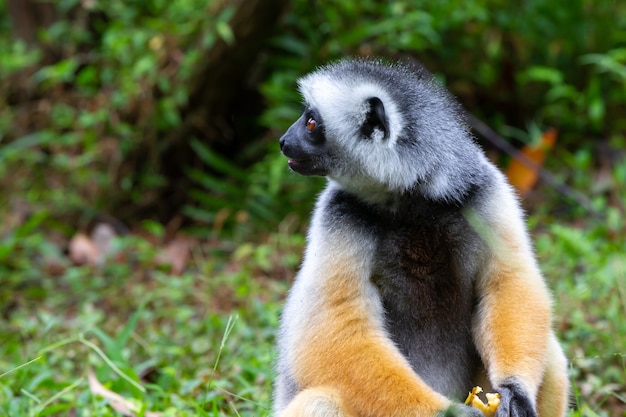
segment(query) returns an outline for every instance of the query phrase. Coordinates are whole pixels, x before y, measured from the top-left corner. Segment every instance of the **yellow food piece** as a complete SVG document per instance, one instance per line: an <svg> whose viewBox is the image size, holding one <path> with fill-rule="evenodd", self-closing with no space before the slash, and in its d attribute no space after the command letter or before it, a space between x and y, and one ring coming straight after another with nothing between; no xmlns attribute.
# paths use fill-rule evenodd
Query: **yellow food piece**
<svg viewBox="0 0 626 417"><path fill-rule="evenodd" d="M473 387L467 398L465 402L466 405L470 405L475 408L476 408L485 414L486 417L493 417L500 403L500 399L501 397L499 393L487 393L485 394L487 401L486 405L477 395L483 391L480 386L475 386L477 387Z"/></svg>

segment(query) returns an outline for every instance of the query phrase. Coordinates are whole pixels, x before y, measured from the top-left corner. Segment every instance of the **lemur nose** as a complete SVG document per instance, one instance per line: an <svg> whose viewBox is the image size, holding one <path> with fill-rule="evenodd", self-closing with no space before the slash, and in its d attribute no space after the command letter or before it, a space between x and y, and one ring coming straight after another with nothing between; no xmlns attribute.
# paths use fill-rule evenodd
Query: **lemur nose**
<svg viewBox="0 0 626 417"><path fill-rule="evenodd" d="M279 142L281 151L282 151L285 143L285 139L284 136L280 138Z"/></svg>

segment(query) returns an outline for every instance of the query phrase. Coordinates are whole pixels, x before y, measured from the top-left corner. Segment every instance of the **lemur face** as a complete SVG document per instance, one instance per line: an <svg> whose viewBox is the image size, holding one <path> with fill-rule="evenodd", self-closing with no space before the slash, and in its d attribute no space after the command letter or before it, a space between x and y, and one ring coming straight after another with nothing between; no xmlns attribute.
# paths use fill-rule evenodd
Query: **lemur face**
<svg viewBox="0 0 626 417"><path fill-rule="evenodd" d="M324 130L323 121L321 117L317 111L308 107L302 115L287 131L280 139L280 145L283 155L289 158L288 165L293 171L302 175L313 176L324 176L328 175L330 168L329 164L330 154Z"/></svg>
<svg viewBox="0 0 626 417"><path fill-rule="evenodd" d="M288 130L280 140L281 150L289 159L288 165L294 172L304 175L325 176L347 189L357 192L397 195L417 188L428 198L450 201L462 198L471 182L468 175L469 169L477 161L471 156L477 153L471 136L460 115L458 105L425 69L383 64L377 61L347 60L321 68L299 79L297 84L304 99L305 109L302 115Z"/></svg>
<svg viewBox="0 0 626 417"><path fill-rule="evenodd" d="M319 112L314 107L307 107L300 118L294 123L280 139L281 152L289 159L288 164L291 169L299 174L323 176L330 175L341 175L341 168L346 165L349 159L358 166L358 162L349 156L350 150L355 148L360 140L371 143L360 146L370 146L374 140L383 141L389 134L388 123L382 101L376 97L371 97L365 100L364 106L363 119L358 125L354 125L352 134L346 136L352 136L353 143L342 151L342 142L345 146L346 138L327 137L324 120ZM358 167L353 164L350 168L351 172L359 171Z"/></svg>

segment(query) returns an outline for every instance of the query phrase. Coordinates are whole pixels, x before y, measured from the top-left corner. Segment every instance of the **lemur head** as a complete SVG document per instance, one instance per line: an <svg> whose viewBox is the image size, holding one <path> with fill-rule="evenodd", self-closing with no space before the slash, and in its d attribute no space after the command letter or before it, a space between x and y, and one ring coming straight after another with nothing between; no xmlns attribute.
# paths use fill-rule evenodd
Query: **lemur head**
<svg viewBox="0 0 626 417"><path fill-rule="evenodd" d="M305 107L301 116L280 139L281 149L293 171L303 175L327 176L341 186L356 193L401 193L414 190L431 199L450 201L461 200L480 171L479 166L483 164L483 154L476 146L463 120L458 104L435 82L430 74L419 66L405 66L398 64L388 64L373 60L344 60L319 69L298 81L299 90L303 96Z"/></svg>

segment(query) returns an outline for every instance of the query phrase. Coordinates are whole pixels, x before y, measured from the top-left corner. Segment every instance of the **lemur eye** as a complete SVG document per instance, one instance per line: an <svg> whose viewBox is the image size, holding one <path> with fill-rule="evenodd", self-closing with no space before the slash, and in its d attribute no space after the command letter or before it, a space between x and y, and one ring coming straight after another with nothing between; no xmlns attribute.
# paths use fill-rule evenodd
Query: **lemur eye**
<svg viewBox="0 0 626 417"><path fill-rule="evenodd" d="M306 126L308 132L313 132L313 131L317 125L317 123L315 119L311 117L311 118L308 119Z"/></svg>

